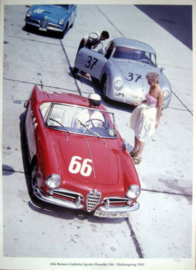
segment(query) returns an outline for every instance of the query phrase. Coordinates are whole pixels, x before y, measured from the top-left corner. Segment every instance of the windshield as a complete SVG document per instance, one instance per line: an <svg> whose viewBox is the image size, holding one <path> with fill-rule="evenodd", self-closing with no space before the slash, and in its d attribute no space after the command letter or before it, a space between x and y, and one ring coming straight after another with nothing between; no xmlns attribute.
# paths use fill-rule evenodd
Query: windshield
<svg viewBox="0 0 196 270"><path fill-rule="evenodd" d="M70 10L69 9L69 5L53 5L64 9Z"/></svg>
<svg viewBox="0 0 196 270"><path fill-rule="evenodd" d="M113 58L122 59L130 60L138 62L143 63L154 66L156 66L156 58L155 54L139 50L131 48L123 47L116 47L116 49L113 55Z"/></svg>
<svg viewBox="0 0 196 270"><path fill-rule="evenodd" d="M109 138L116 138L117 134L115 124L114 114L106 111L98 110L79 106L75 105L60 104L47 102L48 103L43 103L40 107L41 112L46 125L51 128L71 133L83 134L83 135L100 137Z"/></svg>

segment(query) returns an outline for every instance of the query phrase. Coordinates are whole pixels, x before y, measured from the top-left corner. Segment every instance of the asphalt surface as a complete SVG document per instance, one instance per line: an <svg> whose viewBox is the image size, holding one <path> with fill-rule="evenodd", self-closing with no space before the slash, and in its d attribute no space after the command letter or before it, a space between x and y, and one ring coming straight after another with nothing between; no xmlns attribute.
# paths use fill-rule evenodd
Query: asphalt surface
<svg viewBox="0 0 196 270"><path fill-rule="evenodd" d="M185 45L192 50L193 45L192 42L193 38L192 37L192 6L190 5L136 5L137 9L138 8L152 19L161 26L174 36Z"/></svg>

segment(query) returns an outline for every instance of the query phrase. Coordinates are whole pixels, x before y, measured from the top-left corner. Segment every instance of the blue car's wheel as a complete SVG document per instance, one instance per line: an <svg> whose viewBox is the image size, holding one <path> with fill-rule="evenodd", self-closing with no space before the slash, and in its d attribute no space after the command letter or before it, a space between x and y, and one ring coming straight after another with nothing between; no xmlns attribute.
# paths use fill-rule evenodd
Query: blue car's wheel
<svg viewBox="0 0 196 270"><path fill-rule="evenodd" d="M60 38L63 39L65 34L67 31L69 26L68 21L66 25L66 26L63 32L61 33L60 34Z"/></svg>
<svg viewBox="0 0 196 270"><path fill-rule="evenodd" d="M70 28L72 28L75 22L75 20L76 16L75 16L73 21L71 25L70 24Z"/></svg>

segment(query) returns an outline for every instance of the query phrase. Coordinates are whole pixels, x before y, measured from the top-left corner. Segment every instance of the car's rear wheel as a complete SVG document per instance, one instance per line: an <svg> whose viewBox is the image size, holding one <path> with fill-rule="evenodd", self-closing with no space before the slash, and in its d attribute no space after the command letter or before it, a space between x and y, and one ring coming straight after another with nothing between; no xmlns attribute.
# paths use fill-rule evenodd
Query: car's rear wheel
<svg viewBox="0 0 196 270"><path fill-rule="evenodd" d="M104 101L108 101L109 100L106 94L107 90L107 77L106 75L102 81L102 85L103 97Z"/></svg>

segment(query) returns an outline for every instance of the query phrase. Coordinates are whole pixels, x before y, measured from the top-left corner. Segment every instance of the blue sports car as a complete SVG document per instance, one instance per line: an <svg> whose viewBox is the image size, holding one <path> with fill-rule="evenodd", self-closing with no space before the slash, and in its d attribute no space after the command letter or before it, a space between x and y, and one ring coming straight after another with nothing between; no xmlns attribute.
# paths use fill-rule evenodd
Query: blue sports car
<svg viewBox="0 0 196 270"><path fill-rule="evenodd" d="M40 31L41 31L48 32L46 31L58 32L61 38L63 38L65 33L67 29L73 26L75 20L77 9L76 5L34 5L30 7L30 8L27 12L25 20L26 24L25 26L27 30L31 26L35 28L36 28Z"/></svg>

